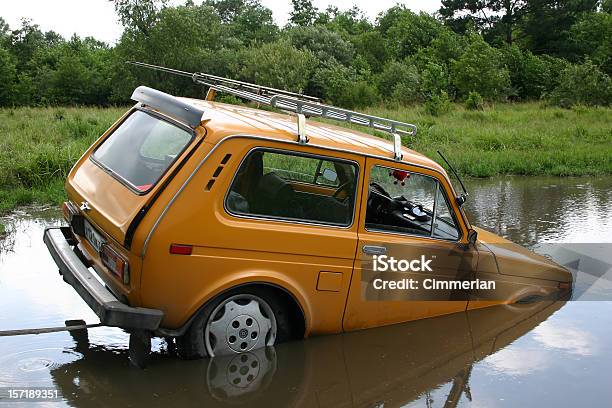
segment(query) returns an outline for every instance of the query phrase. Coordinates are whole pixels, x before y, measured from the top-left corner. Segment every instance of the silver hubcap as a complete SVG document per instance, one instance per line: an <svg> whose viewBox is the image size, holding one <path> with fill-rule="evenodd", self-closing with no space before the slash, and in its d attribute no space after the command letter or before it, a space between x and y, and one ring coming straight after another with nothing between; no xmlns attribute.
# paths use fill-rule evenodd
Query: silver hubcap
<svg viewBox="0 0 612 408"><path fill-rule="evenodd" d="M213 310L206 324L204 335L207 352L211 357L245 352L274 344L276 335L276 321L270 306L262 299L256 296L248 294L231 296Z"/></svg>

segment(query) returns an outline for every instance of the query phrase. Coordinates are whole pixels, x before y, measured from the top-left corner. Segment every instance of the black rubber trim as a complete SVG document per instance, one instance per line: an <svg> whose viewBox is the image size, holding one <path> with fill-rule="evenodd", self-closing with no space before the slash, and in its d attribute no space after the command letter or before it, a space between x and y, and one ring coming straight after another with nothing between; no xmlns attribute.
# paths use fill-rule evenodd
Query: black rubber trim
<svg viewBox="0 0 612 408"><path fill-rule="evenodd" d="M73 250L69 241L71 234L69 227L55 227L45 229L43 239L52 257L58 266L60 273L66 282L70 284L81 297L96 314L103 325L119 327L129 329L140 329L153 331L157 330L164 315L161 310L128 306L117 299L93 274L85 265Z"/></svg>

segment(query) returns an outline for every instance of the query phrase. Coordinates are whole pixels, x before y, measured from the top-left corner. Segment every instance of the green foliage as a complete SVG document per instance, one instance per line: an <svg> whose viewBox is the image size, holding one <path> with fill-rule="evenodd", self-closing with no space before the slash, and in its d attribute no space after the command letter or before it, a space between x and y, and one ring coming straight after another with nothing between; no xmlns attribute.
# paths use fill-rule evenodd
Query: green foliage
<svg viewBox="0 0 612 408"><path fill-rule="evenodd" d="M501 52L487 44L480 36L475 35L471 35L470 39L470 43L463 54L452 65L452 80L460 96L467 96L472 90L477 92L487 99L503 99L508 93L510 85L510 81L508 69L504 66L501 60Z"/></svg>
<svg viewBox="0 0 612 408"><path fill-rule="evenodd" d="M468 110L483 110L484 108L484 101L481 95L477 92L470 92L465 102L465 108Z"/></svg>
<svg viewBox="0 0 612 408"><path fill-rule="evenodd" d="M425 112L433 116L439 116L443 114L448 113L451 109L451 105L450 100L446 91L442 91L438 94L434 94L425 102L424 106Z"/></svg>
<svg viewBox="0 0 612 408"><path fill-rule="evenodd" d="M335 58L336 60L344 65L350 65L354 56L354 50L353 46L350 42L346 41L336 32L331 31L324 27L307 26L307 27L298 26L289 29L286 34L294 47L311 51L320 61L327 61L331 58Z"/></svg>
<svg viewBox="0 0 612 408"><path fill-rule="evenodd" d="M8 51L1 47L0 48L0 106L5 106L10 104L13 100L13 90L16 78L16 68L12 56Z"/></svg>
<svg viewBox="0 0 612 408"><path fill-rule="evenodd" d="M407 61L403 62L392 61L386 65L383 71L378 78L378 84L379 92L383 97L391 99L402 104L410 104L418 101L420 97L420 87L421 79L416 67L408 63Z"/></svg>
<svg viewBox="0 0 612 408"><path fill-rule="evenodd" d="M587 56L596 64L600 66L608 75L612 75L612 14L609 12L600 12L598 13L589 13L582 16L570 30L570 38L574 45L574 52L576 57Z"/></svg>
<svg viewBox="0 0 612 408"><path fill-rule="evenodd" d="M559 106L568 108L576 105L601 106L609 106L612 100L612 82L610 77L602 71L588 59L584 63L577 65L570 65L561 73L559 84L550 95L550 99L552 103Z"/></svg>
<svg viewBox="0 0 612 408"><path fill-rule="evenodd" d="M572 26L586 13L592 13L596 11L599 0L558 1L542 0L530 0L527 14L521 24L521 30L523 37L521 41L527 48L538 54L546 54L558 57L567 58L574 61L578 60L573 50L573 41L571 31Z"/></svg>
<svg viewBox="0 0 612 408"><path fill-rule="evenodd" d="M309 50L299 50L294 47L286 40L279 40L279 41L262 45L258 47L246 50L243 56L243 61L244 65L241 71L242 79L260 84L297 92L301 92L305 89L312 72L317 64L315 56Z"/></svg>
<svg viewBox="0 0 612 408"><path fill-rule="evenodd" d="M470 25L479 29L493 43L498 43L505 42L509 44L513 43L513 32L515 27L520 23L528 8L527 1L523 0L512 1L502 0L443 0L439 13L446 21L451 26L457 31L465 33Z"/></svg>
<svg viewBox="0 0 612 408"><path fill-rule="evenodd" d="M446 29L442 24L431 15L424 13L416 14L403 6L395 6L382 15L379 19L379 27L387 39L391 53L396 59L401 59L416 54L418 50L427 46Z"/></svg>
<svg viewBox="0 0 612 408"><path fill-rule="evenodd" d="M274 22L271 10L264 6L257 0L208 0L205 4L211 6L216 12L225 26L228 35L248 45L255 43L272 41L276 36L278 29Z"/></svg>
<svg viewBox="0 0 612 408"><path fill-rule="evenodd" d="M444 0L441 15L417 14L400 4L381 13L373 24L358 7L342 10L334 6L319 11L310 0L294 0L290 23L282 28L275 24L270 9L262 5L260 0L206 0L202 2L187 1L181 5L165 0L115 0L114 5L125 30L116 45L110 46L90 38L65 39L53 31L44 32L33 22L26 20L12 30L0 17L0 106L103 105L127 103L135 86L146 85L171 93L191 97L202 97L203 90L185 78L127 65L129 59L195 72L201 72L303 90L344 106L360 106L369 103L387 102L404 105L425 101L444 92L454 101L465 101L470 92L477 92L486 100L535 100L549 97L555 89L563 89L561 73L588 57L604 73L612 76L612 23L607 0L596 10L597 0L551 2L547 0L509 2L498 0Z"/></svg>
<svg viewBox="0 0 612 408"><path fill-rule="evenodd" d="M318 13L311 0L291 0L292 6L292 10L290 13L290 17L289 21L293 24L299 26L307 26L312 25L317 18Z"/></svg>

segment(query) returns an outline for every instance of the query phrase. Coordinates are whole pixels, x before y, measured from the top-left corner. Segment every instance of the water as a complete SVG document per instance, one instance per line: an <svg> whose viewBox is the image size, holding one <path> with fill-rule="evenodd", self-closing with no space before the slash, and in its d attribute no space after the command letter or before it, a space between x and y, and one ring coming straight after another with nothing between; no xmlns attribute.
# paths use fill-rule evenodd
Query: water
<svg viewBox="0 0 612 408"><path fill-rule="evenodd" d="M50 387L57 390L62 398L44 405L77 406L274 406L447 407L458 406L489 407L543 407L605 406L612 398L612 302L573 301L513 306L502 306L343 335L321 336L239 356L191 361L178 360L164 340L155 340L152 361L144 371L129 366L127 355L128 335L118 328L91 328L86 337L66 332L0 338L0 387ZM470 197L467 206L472 223L497 232L516 242L535 248L542 242L612 242L612 180L608 178L509 178L469 181ZM13 214L2 221L8 225L8 235L0 241L0 330L63 325L67 319L85 319L88 324L98 320L72 288L61 281L41 239L44 226L58 224L58 213L52 209L31 209Z"/></svg>

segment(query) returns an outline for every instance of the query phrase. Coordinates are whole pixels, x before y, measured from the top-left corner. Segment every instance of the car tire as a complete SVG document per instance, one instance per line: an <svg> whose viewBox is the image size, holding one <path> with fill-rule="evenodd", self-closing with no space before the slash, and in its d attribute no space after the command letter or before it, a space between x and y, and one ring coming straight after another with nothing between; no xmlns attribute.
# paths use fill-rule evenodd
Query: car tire
<svg viewBox="0 0 612 408"><path fill-rule="evenodd" d="M285 305L278 299L273 290L263 287L246 287L233 289L219 296L205 305L198 313L184 335L176 338L177 353L181 359L197 359L216 355L220 350L224 354L238 353L255 349L264 346L269 346L289 340L292 332ZM267 326L266 316L270 322L270 332L263 334L251 329L256 326ZM230 328L224 331L225 338L216 339L222 336L217 328L226 327L225 323L234 325L239 320L239 326ZM248 302L256 302L263 318L262 320L254 308L254 304ZM217 333L213 333L210 327L216 323ZM214 347L212 338L222 343L217 343L220 347ZM254 320L251 326L247 326L250 320ZM251 335L263 337L251 339ZM230 345L230 339L235 341Z"/></svg>

